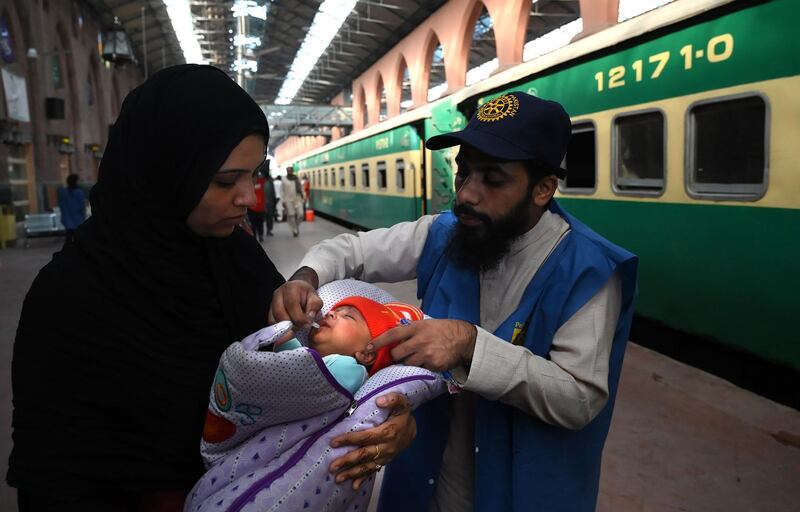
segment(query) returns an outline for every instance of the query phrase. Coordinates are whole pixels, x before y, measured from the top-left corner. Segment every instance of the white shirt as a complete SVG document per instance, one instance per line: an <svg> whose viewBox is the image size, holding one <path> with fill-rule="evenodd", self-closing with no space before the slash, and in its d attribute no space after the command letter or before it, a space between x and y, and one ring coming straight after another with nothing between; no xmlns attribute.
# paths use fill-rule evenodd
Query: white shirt
<svg viewBox="0 0 800 512"><path fill-rule="evenodd" d="M550 424L570 429L582 429L601 411L608 398L608 366L614 333L621 306L621 281L616 274L578 311L555 333L548 359L535 355L523 346L514 345L491 334L517 307L527 285L552 251L568 233L570 227L559 215L546 211L535 227L513 242L509 252L494 270L480 274L480 324L470 368L452 368L454 377L463 385L466 392L454 397L451 414L450 432L431 510L454 511L471 510L473 498L474 455L476 448L474 441L474 393L486 399L500 401ZM431 225L437 216L425 216L416 221L355 234L343 234L313 246L299 264L315 269L321 284L350 277L370 282L396 282L415 278L417 265Z"/></svg>

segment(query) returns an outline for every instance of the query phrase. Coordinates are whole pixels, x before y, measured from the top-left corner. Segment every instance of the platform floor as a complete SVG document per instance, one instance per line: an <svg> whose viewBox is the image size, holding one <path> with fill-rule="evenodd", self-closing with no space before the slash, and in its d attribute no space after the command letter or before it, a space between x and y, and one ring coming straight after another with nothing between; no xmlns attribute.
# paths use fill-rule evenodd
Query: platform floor
<svg viewBox="0 0 800 512"><path fill-rule="evenodd" d="M664 511L728 512L733 511L800 511L800 412L775 403L706 373L687 366L632 343L628 347L611 431L605 448L598 510L603 512ZM4 484L10 445L11 401L10 368L13 340L24 296L37 272L61 246L61 239L32 240L29 250L19 248L0 250L0 475L0 512L16 512L16 492ZM280 271L287 277L293 272L302 254L316 242L342 232L344 228L318 218L314 223L302 223L300 238L292 237L285 223L276 224L275 237L269 237L263 245ZM413 282L385 286L401 300L415 301Z"/></svg>

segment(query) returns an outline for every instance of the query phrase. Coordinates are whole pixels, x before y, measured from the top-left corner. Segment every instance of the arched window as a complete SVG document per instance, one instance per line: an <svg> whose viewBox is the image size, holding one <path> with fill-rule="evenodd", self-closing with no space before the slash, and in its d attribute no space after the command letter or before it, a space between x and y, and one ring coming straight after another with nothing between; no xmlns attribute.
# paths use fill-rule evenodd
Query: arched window
<svg viewBox="0 0 800 512"><path fill-rule="evenodd" d="M404 58L401 61L401 85L400 113L405 112L409 110L413 104L410 80L410 73L408 67Z"/></svg>
<svg viewBox="0 0 800 512"><path fill-rule="evenodd" d="M362 86L360 96L361 100L362 112L362 126L365 127L369 124L369 117L367 104L365 91Z"/></svg>
<svg viewBox="0 0 800 512"><path fill-rule="evenodd" d="M387 103L386 95L386 91L382 77L379 76L378 84L379 104L379 122L386 120L388 116Z"/></svg>
<svg viewBox="0 0 800 512"><path fill-rule="evenodd" d="M435 34L433 36L430 68L427 101L433 101L439 98L447 89L445 70L444 54L442 46Z"/></svg>
<svg viewBox="0 0 800 512"><path fill-rule="evenodd" d="M472 33L472 41L467 68L466 79L466 85L468 86L478 82L490 76L493 71L497 69L499 65L497 57L495 35L493 27L493 21L484 5L475 23Z"/></svg>

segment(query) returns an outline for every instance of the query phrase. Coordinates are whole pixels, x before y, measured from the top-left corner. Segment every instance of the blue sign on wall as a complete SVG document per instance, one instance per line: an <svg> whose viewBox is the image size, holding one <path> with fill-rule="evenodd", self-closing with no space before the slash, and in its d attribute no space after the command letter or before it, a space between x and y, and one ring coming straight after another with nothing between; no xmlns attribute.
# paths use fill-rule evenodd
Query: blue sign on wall
<svg viewBox="0 0 800 512"><path fill-rule="evenodd" d="M3 59L7 63L12 63L16 60L13 46L13 42L9 25L8 16L4 15L0 19L0 53Z"/></svg>

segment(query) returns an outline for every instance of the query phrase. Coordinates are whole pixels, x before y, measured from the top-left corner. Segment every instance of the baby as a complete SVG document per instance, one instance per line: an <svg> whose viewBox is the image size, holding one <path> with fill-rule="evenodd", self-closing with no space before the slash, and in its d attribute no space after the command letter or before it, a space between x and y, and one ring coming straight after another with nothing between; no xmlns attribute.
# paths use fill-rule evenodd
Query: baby
<svg viewBox="0 0 800 512"><path fill-rule="evenodd" d="M329 312L309 334L309 346L319 353L331 373L344 388L353 393L372 375L381 369L393 363L390 352L393 347L387 346L372 352L366 352L365 347L371 341L391 328L424 318L422 311L412 305L395 302L382 304L367 298L358 296L350 296L333 305ZM277 347L275 352L302 347L296 338Z"/></svg>
<svg viewBox="0 0 800 512"><path fill-rule="evenodd" d="M395 326L425 318L417 307L395 302L381 303L364 297L392 301L386 292L366 283L344 279L326 284L318 291L324 302L333 305L310 333L297 332L305 347L296 339L279 344L292 327L289 321L278 322L230 345L221 356L209 396L209 404L200 449L207 471L187 497L185 511L200 512L247 509L258 510L328 510L332 512L368 508L373 480L357 491L350 485L337 484L328 469L331 462L351 451L353 446L330 447L331 440L345 433L376 427L387 419L392 411L377 405L378 398L392 392L406 395L412 408L443 393L447 387L440 375L415 366L393 365L389 347L368 354L365 349L371 340ZM379 376L367 378L382 369Z"/></svg>

